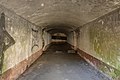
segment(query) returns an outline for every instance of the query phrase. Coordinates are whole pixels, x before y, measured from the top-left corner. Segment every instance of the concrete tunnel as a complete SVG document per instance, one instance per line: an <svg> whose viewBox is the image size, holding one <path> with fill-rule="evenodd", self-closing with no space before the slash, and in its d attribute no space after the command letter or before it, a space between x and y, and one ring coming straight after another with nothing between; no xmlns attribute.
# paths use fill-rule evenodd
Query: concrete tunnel
<svg viewBox="0 0 120 80"><path fill-rule="evenodd" d="M0 15L1 13L0 22L0 80L58 80L120 80L120 0L0 0Z"/></svg>

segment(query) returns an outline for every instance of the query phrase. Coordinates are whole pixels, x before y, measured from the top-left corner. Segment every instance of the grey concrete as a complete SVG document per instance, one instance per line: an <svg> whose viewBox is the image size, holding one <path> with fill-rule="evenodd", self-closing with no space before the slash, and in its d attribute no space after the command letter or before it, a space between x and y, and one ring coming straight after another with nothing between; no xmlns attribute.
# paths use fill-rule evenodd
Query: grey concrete
<svg viewBox="0 0 120 80"><path fill-rule="evenodd" d="M81 58L80 57L79 55L74 53L75 54L71 53L67 53L67 50L70 50L70 46L69 48L68 45L63 44L59 45L60 44L52 46L47 50L46 50L42 56L22 75L20 76L18 80L110 80L102 74L91 66L85 61Z"/></svg>

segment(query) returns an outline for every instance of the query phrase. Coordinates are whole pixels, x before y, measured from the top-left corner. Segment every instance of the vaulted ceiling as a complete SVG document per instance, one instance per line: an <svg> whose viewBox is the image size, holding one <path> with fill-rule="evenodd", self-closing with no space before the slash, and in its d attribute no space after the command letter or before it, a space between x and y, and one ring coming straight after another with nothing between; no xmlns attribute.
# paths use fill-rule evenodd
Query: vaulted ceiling
<svg viewBox="0 0 120 80"><path fill-rule="evenodd" d="M0 4L4 6L9 9L10 9L19 15L33 23L34 23L39 26L44 27L42 26L47 26L51 29L54 24L54 29L55 27L55 25L64 25L63 27L67 26L71 26L71 28L67 27L67 29L75 29L75 28L80 26L97 18L119 7L120 3L120 0L0 0ZM62 27L58 26L58 27L63 29Z"/></svg>

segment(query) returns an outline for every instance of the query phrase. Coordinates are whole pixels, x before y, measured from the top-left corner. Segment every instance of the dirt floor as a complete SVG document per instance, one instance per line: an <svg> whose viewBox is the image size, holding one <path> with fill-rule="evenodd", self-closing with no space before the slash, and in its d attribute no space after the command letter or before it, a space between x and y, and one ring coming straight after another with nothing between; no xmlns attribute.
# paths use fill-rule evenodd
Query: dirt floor
<svg viewBox="0 0 120 80"><path fill-rule="evenodd" d="M23 74L17 79L20 80L110 80L110 79L106 77L101 73L93 67L90 65L77 54L72 51L69 45L65 43L63 44L55 44L51 45L37 61Z"/></svg>

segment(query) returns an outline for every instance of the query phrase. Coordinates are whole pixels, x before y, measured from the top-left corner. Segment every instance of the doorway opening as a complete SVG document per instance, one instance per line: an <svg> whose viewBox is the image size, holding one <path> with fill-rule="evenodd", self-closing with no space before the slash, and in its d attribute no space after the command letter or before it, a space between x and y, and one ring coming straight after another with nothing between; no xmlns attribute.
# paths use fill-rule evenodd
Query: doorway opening
<svg viewBox="0 0 120 80"><path fill-rule="evenodd" d="M67 35L63 33L55 33L53 34L52 35L52 42L66 42L67 40Z"/></svg>

